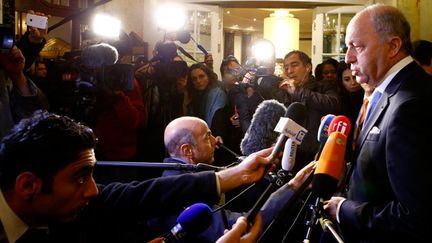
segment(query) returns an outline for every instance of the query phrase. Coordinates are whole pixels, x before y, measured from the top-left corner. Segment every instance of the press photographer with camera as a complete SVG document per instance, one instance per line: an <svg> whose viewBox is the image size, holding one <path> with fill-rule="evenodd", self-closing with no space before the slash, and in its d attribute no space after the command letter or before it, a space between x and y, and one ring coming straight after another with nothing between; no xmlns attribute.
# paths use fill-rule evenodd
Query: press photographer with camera
<svg viewBox="0 0 432 243"><path fill-rule="evenodd" d="M229 69L230 73L237 81L241 89L243 94L237 94L237 103L238 117L242 131L245 133L250 125L255 110L262 101L270 99L275 99L280 91L278 89L278 84L281 79L274 74L275 62L275 57L273 44L269 41L262 38L252 45L252 56L246 61L244 65L232 65Z"/></svg>
<svg viewBox="0 0 432 243"><path fill-rule="evenodd" d="M162 161L166 154L163 139L163 132L167 124L175 118L186 115L188 111L191 98L190 93L187 87L188 66L177 53L177 45L172 41L159 41L155 46L153 52L153 57L135 71L135 77L139 82L142 93L142 97L148 113L147 119L147 128L139 136L139 146L140 148L138 157L142 161ZM145 139L149 137L153 139Z"/></svg>

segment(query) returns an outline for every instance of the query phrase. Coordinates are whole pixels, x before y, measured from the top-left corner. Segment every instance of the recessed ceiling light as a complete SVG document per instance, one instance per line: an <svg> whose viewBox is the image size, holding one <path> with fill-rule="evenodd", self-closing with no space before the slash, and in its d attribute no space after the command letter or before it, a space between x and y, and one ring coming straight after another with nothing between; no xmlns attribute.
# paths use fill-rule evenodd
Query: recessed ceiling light
<svg viewBox="0 0 432 243"><path fill-rule="evenodd" d="M229 9L228 11L226 11L227 14L231 14L230 13Z"/></svg>
<svg viewBox="0 0 432 243"><path fill-rule="evenodd" d="M255 18L253 18L254 23L257 19Z"/></svg>

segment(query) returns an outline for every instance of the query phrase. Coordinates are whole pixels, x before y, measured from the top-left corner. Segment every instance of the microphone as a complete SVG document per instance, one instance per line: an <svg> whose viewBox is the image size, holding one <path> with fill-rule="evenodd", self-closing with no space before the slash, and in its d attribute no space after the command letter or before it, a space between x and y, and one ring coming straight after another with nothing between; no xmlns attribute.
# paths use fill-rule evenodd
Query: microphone
<svg viewBox="0 0 432 243"><path fill-rule="evenodd" d="M228 148L228 147L223 144L219 142L216 143L216 148L225 150L226 151L238 159L241 157L241 156L232 150Z"/></svg>
<svg viewBox="0 0 432 243"><path fill-rule="evenodd" d="M251 123L246 132L241 142L240 147L242 154L247 156L255 152L271 146L274 144L278 136L278 133L274 131L274 129L280 117L284 116L287 110L285 106L281 103L277 101L272 99L273 100L265 100L259 104L252 118Z"/></svg>
<svg viewBox="0 0 432 243"><path fill-rule="evenodd" d="M284 124L285 128L280 131L279 123L275 130L285 133L288 138L285 144L281 164L282 169L278 171L278 176L282 183L284 184L288 179L292 178L292 170L295 164L296 155L297 147L301 143L303 138L307 132L305 128L297 124L297 122L303 125L306 115L301 115L301 113L306 112L305 108L294 108L298 105L294 105L292 109L293 113L287 114L288 120L287 124ZM283 132L284 129L289 129L291 132ZM288 119L292 116L293 120ZM299 140L299 134L302 137ZM290 115L294 113L294 116ZM287 109L290 110L290 108ZM274 155L277 156L277 154Z"/></svg>
<svg viewBox="0 0 432 243"><path fill-rule="evenodd" d="M107 166L128 167L132 167L153 168L173 170L188 170L197 172L204 171L220 171L229 167L220 167L202 163L194 164L171 163L149 162L139 162L119 161L97 161L96 166Z"/></svg>
<svg viewBox="0 0 432 243"><path fill-rule="evenodd" d="M285 144L284 151L282 158L281 164L282 170L287 171L291 171L295 164L296 153L297 147L297 143L295 143L290 137Z"/></svg>
<svg viewBox="0 0 432 243"><path fill-rule="evenodd" d="M342 179L345 165L344 161L347 139L346 135L339 131L335 131L330 133L317 163L312 181L312 192L317 196L314 207L311 207L310 219L305 222L308 227L305 238L303 242L309 243L312 235L312 226L316 223L316 219L326 217L323 210L323 206L322 202L329 199L336 190L338 183ZM349 130L350 124L342 121L335 122L336 126L331 126L331 128L335 128L345 132ZM337 117L331 122L335 121Z"/></svg>
<svg viewBox="0 0 432 243"><path fill-rule="evenodd" d="M189 31L185 30L181 30L181 31L176 32L176 39L181 42L181 43L186 44L191 40L195 43L198 49L206 56L208 55L208 53L204 47L200 44L191 36Z"/></svg>
<svg viewBox="0 0 432 243"><path fill-rule="evenodd" d="M350 132L351 126L350 120L347 117L342 115L339 115L335 117L334 118L331 122L328 129L328 135L336 131L339 132L343 133L347 138Z"/></svg>
<svg viewBox="0 0 432 243"><path fill-rule="evenodd" d="M317 141L323 144L325 144L326 141L329 135L328 131L329 129L329 127L332 121L335 117L335 115L331 114L329 114L322 117L320 125L318 130L317 137Z"/></svg>
<svg viewBox="0 0 432 243"><path fill-rule="evenodd" d="M281 117L278 123L275 128L275 132L276 131L281 133L278 138L270 156L273 159L277 158L279 153L283 148L288 138L290 138L299 145L308 131L300 125L304 123L307 115L307 110L305 105L299 102L294 102L289 105L285 117Z"/></svg>
<svg viewBox="0 0 432 243"><path fill-rule="evenodd" d="M304 124L306 117L306 107L302 103L296 102L292 102L288 108L286 113L286 117L281 118L276 126L275 131L281 132L281 133L274 147L270 156L274 160L278 155L285 145L288 139L292 141L292 143L300 144L302 140L307 132L308 131L297 123ZM247 213L247 218L248 222L252 222L256 215L270 195L273 191L273 188L278 184L278 180L271 182L266 188L250 210ZM286 167L288 168L294 165L287 164Z"/></svg>
<svg viewBox="0 0 432 243"><path fill-rule="evenodd" d="M81 53L81 62L86 68L93 69L100 68L100 67L112 65L116 63L118 59L118 52L116 48L108 44L104 43L99 43L101 44L96 44L88 46L83 49Z"/></svg>
<svg viewBox="0 0 432 243"><path fill-rule="evenodd" d="M317 164L312 182L312 191L320 198L326 200L330 199L330 198L335 191L339 182L343 176L344 166L344 158L347 140L347 136L342 133L338 131L335 131L330 134L324 147L320 157Z"/></svg>
<svg viewBox="0 0 432 243"><path fill-rule="evenodd" d="M327 140L329 133L328 135L328 130L331 122L334 118L336 116L332 114L328 114L328 115L322 117L320 125L318 129L317 138L318 143L319 141L319 147L317 152L315 156L315 160L318 160L322 151L323 147Z"/></svg>
<svg viewBox="0 0 432 243"><path fill-rule="evenodd" d="M163 237L163 241L166 243L172 242L176 242L188 236L192 235L197 235L203 232L211 225L212 221L212 211L209 206L203 203L195 203L184 210L177 218L177 224L167 233Z"/></svg>

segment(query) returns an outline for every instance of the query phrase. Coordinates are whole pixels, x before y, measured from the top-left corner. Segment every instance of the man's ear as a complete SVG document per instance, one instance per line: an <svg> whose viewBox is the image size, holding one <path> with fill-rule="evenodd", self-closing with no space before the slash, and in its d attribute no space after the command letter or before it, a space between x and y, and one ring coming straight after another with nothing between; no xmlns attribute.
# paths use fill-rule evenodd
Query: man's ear
<svg viewBox="0 0 432 243"><path fill-rule="evenodd" d="M16 193L26 200L31 200L35 194L39 193L41 190L42 185L42 181L40 177L39 177L35 174L31 172L26 171L18 175L15 182L15 189Z"/></svg>
<svg viewBox="0 0 432 243"><path fill-rule="evenodd" d="M393 37L389 42L390 49L389 53L392 58L396 56L399 52L402 47L402 39L401 41L400 37Z"/></svg>
<svg viewBox="0 0 432 243"><path fill-rule="evenodd" d="M312 65L310 64L306 64L306 69L307 73L311 73L312 69Z"/></svg>
<svg viewBox="0 0 432 243"><path fill-rule="evenodd" d="M180 151L182 155L183 156L188 158L192 158L193 156L193 148L191 144L182 144L180 147Z"/></svg>

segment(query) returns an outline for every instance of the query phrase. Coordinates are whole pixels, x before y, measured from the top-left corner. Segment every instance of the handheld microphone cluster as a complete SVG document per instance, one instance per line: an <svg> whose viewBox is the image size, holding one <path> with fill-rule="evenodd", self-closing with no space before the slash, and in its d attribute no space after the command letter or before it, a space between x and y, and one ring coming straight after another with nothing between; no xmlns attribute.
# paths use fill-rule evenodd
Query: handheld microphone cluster
<svg viewBox="0 0 432 243"><path fill-rule="evenodd" d="M293 144L294 143L301 143L302 140L307 131L297 123L303 124L306 118L307 113L306 108L304 104L297 102L295 102L290 104L284 117L281 118L278 124L274 130L278 132L282 132L278 138L270 156L273 160L277 158L279 153L281 152L284 147L287 140L291 140ZM247 218L248 222L252 222L258 212L264 204L270 195L273 191L276 183L273 180L267 187L253 206L247 213ZM285 167L288 168L292 168L293 165L286 164ZM295 154L295 147L294 145L293 154Z"/></svg>
<svg viewBox="0 0 432 243"><path fill-rule="evenodd" d="M282 150L286 143L288 139L292 139L294 143L300 144L308 131L299 124L303 124L305 122L307 115L307 110L305 105L299 102L292 102L288 108L285 116L280 119L274 130L281 133L278 138L270 156L274 159L278 157L278 155Z"/></svg>
<svg viewBox="0 0 432 243"><path fill-rule="evenodd" d="M209 206L203 203L197 203L192 205L187 208L178 216L177 220L177 224L168 233L163 236L163 242L167 243L172 242L176 242L188 236L194 236L199 234L203 232L211 225L212 221L212 211Z"/></svg>
<svg viewBox="0 0 432 243"><path fill-rule="evenodd" d="M287 137L284 148L281 163L281 170L277 171L278 179L277 185L283 185L294 176L292 170L295 165L297 147L302 141L307 132L303 125L306 119L306 107L300 103L294 103L289 115L287 111L287 118L281 118L281 119L275 129L276 131L281 132L281 136ZM280 141L284 140L277 140Z"/></svg>
<svg viewBox="0 0 432 243"><path fill-rule="evenodd" d="M345 162L344 162L347 139L351 126L349 119L344 116L336 116L331 121L328 127L328 137L319 158L312 182L312 189L318 197L325 200L329 199L336 189L339 182L343 176ZM328 118L324 117L322 124L323 123L327 123Z"/></svg>

